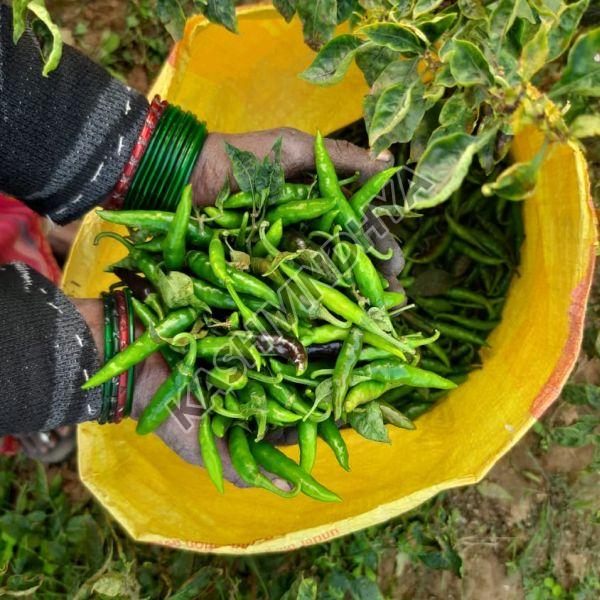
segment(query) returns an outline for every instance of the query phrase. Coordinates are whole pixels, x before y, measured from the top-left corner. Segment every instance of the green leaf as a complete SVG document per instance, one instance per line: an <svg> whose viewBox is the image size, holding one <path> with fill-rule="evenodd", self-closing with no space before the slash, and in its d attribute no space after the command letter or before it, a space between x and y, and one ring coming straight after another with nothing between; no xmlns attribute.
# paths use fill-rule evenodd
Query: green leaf
<svg viewBox="0 0 600 600"><path fill-rule="evenodd" d="M547 59L548 62L555 60L567 50L578 27L579 23L589 4L589 0L580 0L577 2L563 6L555 22L552 23L548 34L548 39L549 51Z"/></svg>
<svg viewBox="0 0 600 600"><path fill-rule="evenodd" d="M390 50L389 48L383 46L363 45L357 52L355 58L356 64L363 73L366 81L369 86L373 85L377 79L389 64L390 64L398 58L399 54Z"/></svg>
<svg viewBox="0 0 600 600"><path fill-rule="evenodd" d="M400 61L391 64L381 75L373 86L373 90L379 91L379 85L385 83L400 82L404 81L408 84L412 80L414 86L411 92L411 100L408 110L403 118L390 132L380 136L371 150L375 155L394 143L405 143L409 142L427 110L434 104L430 101L423 101L424 88L415 71L395 68L409 61ZM364 113L367 130L370 131L371 123L380 93L376 93L365 97L364 106ZM407 73L405 77L396 77L401 72Z"/></svg>
<svg viewBox="0 0 600 600"><path fill-rule="evenodd" d="M318 588L315 579L311 578L305 578L307 579L302 579L298 587L296 599L299 600L316 600Z"/></svg>
<svg viewBox="0 0 600 600"><path fill-rule="evenodd" d="M280 598L280 600L316 600L318 592L318 585L316 580L312 578L305 578L302 574L300 577L294 581L292 585Z"/></svg>
<svg viewBox="0 0 600 600"><path fill-rule="evenodd" d="M92 592L98 594L112 598L119 598L123 597L128 598L137 597L139 593L139 585L133 573L121 572L114 571L103 575L95 581L92 587Z"/></svg>
<svg viewBox="0 0 600 600"><path fill-rule="evenodd" d="M367 439L380 442L390 443L390 441L384 422L380 407L377 402L373 401L367 404L364 410L357 409L349 414L349 421L352 427L361 435Z"/></svg>
<svg viewBox="0 0 600 600"><path fill-rule="evenodd" d="M425 113L432 105L432 103L425 102L420 99L420 95L424 92L422 86L419 81L413 89L411 96L412 100L407 113L403 120L389 133L378 138L377 142L371 149L375 155L379 154L381 151L395 143L406 143L410 141L413 136Z"/></svg>
<svg viewBox="0 0 600 600"><path fill-rule="evenodd" d="M390 15L391 20L396 21L409 16L411 12L414 0L394 0Z"/></svg>
<svg viewBox="0 0 600 600"><path fill-rule="evenodd" d="M260 167L260 163L255 155L248 151L241 150L227 143L226 144L226 152L232 164L233 175L241 191L255 193L255 180L257 172Z"/></svg>
<svg viewBox="0 0 600 600"><path fill-rule="evenodd" d="M411 105L412 99L412 91L414 84L407 86L404 82L400 82L386 89L379 97L375 106L369 129L369 142L372 147L376 145L377 140L384 135L391 132L406 116Z"/></svg>
<svg viewBox="0 0 600 600"><path fill-rule="evenodd" d="M573 135L578 138L583 138L600 136L600 115L596 114L585 114L577 116L570 127L570 130Z"/></svg>
<svg viewBox="0 0 600 600"><path fill-rule="evenodd" d="M496 52L498 52L509 31L518 15L520 7L521 0L499 0L495 6L490 16L488 23L488 29L491 43Z"/></svg>
<svg viewBox="0 0 600 600"><path fill-rule="evenodd" d="M45 59L42 73L45 77L56 68L61 59L63 46L62 37L59 28L53 21L45 5L44 0L18 0L13 3L13 42L16 44L25 30L26 26L26 12L28 8L45 26L49 31L52 37L52 43L50 51L48 55Z"/></svg>
<svg viewBox="0 0 600 600"><path fill-rule="evenodd" d="M169 34L176 40L182 39L186 20L184 12L179 1L180 0L157 0L156 7L157 16L164 25Z"/></svg>
<svg viewBox="0 0 600 600"><path fill-rule="evenodd" d="M463 86L484 85L490 85L494 83L494 78L489 63L481 51L471 42L464 40L455 40L449 61L451 73L458 84Z"/></svg>
<svg viewBox="0 0 600 600"><path fill-rule="evenodd" d="M482 186L482 191L484 195L489 196L495 195L508 200L521 200L532 195L536 187L538 174L545 152L546 146L544 146L531 161L515 163L503 171L496 180L495 182L487 183Z"/></svg>
<svg viewBox="0 0 600 600"><path fill-rule="evenodd" d="M372 92L375 96L382 92L387 88L397 83L404 82L407 86L419 79L418 70L419 58L413 58L407 60L401 59L393 61L384 69L376 80L372 85Z"/></svg>
<svg viewBox="0 0 600 600"><path fill-rule="evenodd" d="M315 399L314 401L315 405L319 405L322 403L330 402L332 394L333 388L332 378L327 378L320 382L318 386L315 389Z"/></svg>
<svg viewBox="0 0 600 600"><path fill-rule="evenodd" d="M553 98L573 93L596 97L600 96L600 28L596 28L580 36L570 50L566 66L559 81L554 85L549 94Z"/></svg>
<svg viewBox="0 0 600 600"><path fill-rule="evenodd" d="M364 577L358 577L351 582L350 587L350 594L353 599L358 600L385 600L376 582L369 579L363 576Z"/></svg>
<svg viewBox="0 0 600 600"><path fill-rule="evenodd" d="M287 23L291 21L296 11L293 1L289 0L273 0L273 4L274 6L284 18Z"/></svg>
<svg viewBox="0 0 600 600"><path fill-rule="evenodd" d="M451 88L456 86L457 84L451 72L449 64L444 64L437 72L431 86L439 86L447 88Z"/></svg>
<svg viewBox="0 0 600 600"><path fill-rule="evenodd" d="M352 14L357 4L357 0L337 0L337 16L336 18L337 24L340 24L347 20Z"/></svg>
<svg viewBox="0 0 600 600"><path fill-rule="evenodd" d="M422 31L429 41L431 43L435 42L440 36L451 28L455 22L457 17L457 13L451 12L441 15L437 15L427 20L417 22L416 24L421 31Z"/></svg>
<svg viewBox="0 0 600 600"><path fill-rule="evenodd" d="M464 93L456 92L447 99L443 105L439 115L439 124L445 126L459 124L461 128L465 128L469 121L473 119L473 110L466 98Z"/></svg>
<svg viewBox="0 0 600 600"><path fill-rule="evenodd" d="M396 52L412 54L420 54L423 50L423 43L415 33L409 28L397 23L374 23L359 30L366 35L369 40L375 44L386 47Z"/></svg>
<svg viewBox="0 0 600 600"><path fill-rule="evenodd" d="M31 0L13 0L12 4L13 18L13 43L16 44L19 40L26 29L27 23L26 18L27 6Z"/></svg>
<svg viewBox="0 0 600 600"><path fill-rule="evenodd" d="M546 63L549 50L548 33L549 26L545 23L542 23L535 35L527 42L523 48L520 59L519 69L519 73L525 81L529 81L537 72L543 68Z"/></svg>
<svg viewBox="0 0 600 600"><path fill-rule="evenodd" d="M458 0L458 6L460 11L462 15L469 19L476 20L481 20L486 19L486 12L482 0Z"/></svg>
<svg viewBox="0 0 600 600"><path fill-rule="evenodd" d="M552 439L557 444L567 447L581 447L593 442L598 443L600 436L594 432L600 423L600 418L595 414L591 415L584 415L577 421L571 425L554 428L551 433Z"/></svg>
<svg viewBox="0 0 600 600"><path fill-rule="evenodd" d="M208 0L205 15L210 21L224 26L230 31L236 33L237 31L237 19L234 2L231 0Z"/></svg>
<svg viewBox="0 0 600 600"><path fill-rule="evenodd" d="M600 387L592 384L567 384L563 389L561 395L562 399L574 405L587 405L600 410Z"/></svg>
<svg viewBox="0 0 600 600"><path fill-rule="evenodd" d="M211 566L204 566L195 572L191 579L183 584L173 595L169 595L169 600L194 600L202 596L200 593L216 583L222 574L222 570Z"/></svg>
<svg viewBox="0 0 600 600"><path fill-rule="evenodd" d="M438 110L434 107L426 113L416 129L410 141L410 149L409 162L415 163L419 160L426 148L430 137L438 124Z"/></svg>
<svg viewBox="0 0 600 600"><path fill-rule="evenodd" d="M409 209L417 210L438 205L445 201L454 191L458 189L467 173L474 155L489 139L495 131L491 131L484 135L475 137L464 133L455 133L436 140L428 146L416 167L414 176L406 198Z"/></svg>
<svg viewBox="0 0 600 600"><path fill-rule="evenodd" d="M192 277L184 273L176 271L171 271L166 275L162 273L159 276L159 280L157 286L166 306L171 309L182 307L192 306L198 309L210 312L210 308L195 296Z"/></svg>
<svg viewBox="0 0 600 600"><path fill-rule="evenodd" d="M564 4L564 0L529 0L532 5L535 9L540 15L549 17L553 18L556 17L561 8Z"/></svg>
<svg viewBox="0 0 600 600"><path fill-rule="evenodd" d="M489 138L488 142L481 147L478 152L478 157L479 163L486 174L489 175L492 171L495 165L505 156L502 152L500 157L496 155L496 148L497 134ZM477 127L477 135L481 135L490 130L496 130L500 129L501 119L492 113L482 116Z"/></svg>
<svg viewBox="0 0 600 600"><path fill-rule="evenodd" d="M413 10L413 18L417 19L416 18L424 14L431 12L441 4L445 0L417 0L417 1Z"/></svg>
<svg viewBox="0 0 600 600"><path fill-rule="evenodd" d="M336 0L297 0L296 5L296 9L303 25L304 38L307 44L312 48L316 50L319 48L332 37L337 21L337 5Z"/></svg>
<svg viewBox="0 0 600 600"><path fill-rule="evenodd" d="M526 21L532 24L536 24L536 20L532 10L529 5L528 0L516 0L517 10L517 17Z"/></svg>
<svg viewBox="0 0 600 600"><path fill-rule="evenodd" d="M331 85L337 83L343 78L351 64L354 57L357 51L362 45L362 41L357 36L346 34L334 38L322 47L310 66L304 71L299 76L312 83L323 85Z"/></svg>

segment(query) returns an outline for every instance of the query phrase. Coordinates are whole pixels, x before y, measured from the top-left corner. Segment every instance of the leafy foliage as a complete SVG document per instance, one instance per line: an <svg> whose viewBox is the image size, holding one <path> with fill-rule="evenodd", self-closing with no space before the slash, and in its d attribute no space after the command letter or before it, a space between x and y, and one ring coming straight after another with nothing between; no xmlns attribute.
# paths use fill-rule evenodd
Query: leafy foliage
<svg viewBox="0 0 600 600"><path fill-rule="evenodd" d="M44 467L23 459L0 457L0 595L48 598L168 598L180 600L191 598L281 598L289 600L312 600L318 598L383 598L377 579L379 564L387 553L436 569L448 569L460 573L461 559L456 550L456 520L446 506L446 497L442 495L389 524L371 528L344 538L287 553L252 557L224 557L205 555L135 543L115 525L101 507L86 494L71 499L64 491L74 486L59 474L50 475Z"/></svg>
<svg viewBox="0 0 600 600"><path fill-rule="evenodd" d="M358 433L367 439L380 442L390 443L388 434L384 424L381 408L377 402L371 402L366 405L365 410L358 410L350 415L350 424Z"/></svg>
<svg viewBox="0 0 600 600"><path fill-rule="evenodd" d="M48 54L44 58L44 64L43 73L46 77L50 72L56 68L62 55L62 39L59 28L52 20L43 0L15 0L13 3L13 39L14 43L18 42L25 30L25 16L28 10L47 28L52 38L51 48Z"/></svg>
<svg viewBox="0 0 600 600"><path fill-rule="evenodd" d="M407 194L410 210L434 206L446 200L459 187L475 157L492 180L485 191L499 193L506 199L517 200L532 194L539 160L501 172L500 161L506 156L516 123L532 123L545 132L548 141L565 140L568 136L589 137L597 135L600 124L587 99L600 97L600 28L585 32L571 45L590 0L567 3L561 0L498 0L489 3L476 0L443 1L439 0L274 0L274 4L288 22L296 13L301 21L306 43L319 51L312 64L300 76L318 85L333 85L341 80L354 60L373 89L365 101L364 110L372 151L376 154L395 143L411 143L408 159L418 176ZM237 31L234 0L153 0L157 15L175 39L182 35L186 15L197 11L232 31ZM60 53L60 38L45 9L43 0L20 0L15 3L15 39L22 33L26 8L44 21L54 35L53 49L44 68L46 73L56 66ZM565 68L549 82L543 73L547 65L569 51ZM335 34L336 25L348 21L352 33ZM443 167L439 173L435 161L444 154ZM430 193L423 188L422 181L430 181Z"/></svg>
<svg viewBox="0 0 600 600"><path fill-rule="evenodd" d="M356 3L351 35L335 37L325 45L302 76L322 86L340 80L341 68L331 68L332 59L346 71L353 58L363 71L372 89L365 101L365 114L372 151L376 153L393 144L411 142L410 161L415 162L415 178L408 194L409 208L418 209L434 206L446 200L460 185L476 155L488 175L497 180L487 185L487 193L497 193L510 200L522 199L532 193L540 161L536 160L501 173L498 165L508 150L506 142L513 135L517 116L522 123L531 122L543 130L550 141L564 140L568 134L567 124L550 100L562 103L569 122L569 110L576 96L600 96L600 30L595 29L581 35L570 50L567 63L558 81L543 93L545 81L539 75L550 61L557 59L569 48L581 19L589 3L583 0L570 4L558 1L504 0L488 3L471 1L447 2L420 0L409 2L391 2L382 0ZM584 114L572 129L581 136L593 136L599 127L594 115ZM353 38L352 46L337 43L340 37Z"/></svg>

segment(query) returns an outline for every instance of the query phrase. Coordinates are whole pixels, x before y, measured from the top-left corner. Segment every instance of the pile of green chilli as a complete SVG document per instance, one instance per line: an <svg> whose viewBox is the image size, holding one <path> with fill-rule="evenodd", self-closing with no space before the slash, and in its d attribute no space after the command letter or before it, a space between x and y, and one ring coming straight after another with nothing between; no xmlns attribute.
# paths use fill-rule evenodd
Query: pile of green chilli
<svg viewBox="0 0 600 600"><path fill-rule="evenodd" d="M128 227L129 237L103 231L96 240L111 237L126 246L129 255L109 268L132 290L135 313L147 331L107 363L83 387L97 386L159 351L172 371L138 419L137 432L143 435L158 429L188 393L203 407L198 436L203 462L218 491L223 492L223 465L216 438L226 438L231 463L244 482L289 498L300 492L321 501L340 501L339 497L311 476L319 436L330 447L341 467L350 470L348 451L339 427L349 426L369 440L390 442L385 424L414 430L414 420L460 382L479 361L478 351L499 319L510 279L515 270L522 233L519 204L482 197L479 181L467 182L448 205L420 216L381 200L381 190L397 188L402 183L398 168L387 169L360 185L356 176L340 182L320 134L315 139L316 180L308 183L285 183L279 158L280 142L273 147L272 160L262 160L232 147L227 147L240 193L223 188L214 206L193 214L191 187L186 188L175 213L160 211L98 211L103 220ZM381 268L392 256L373 242L372 218L387 217L387 235L403 248L407 264L385 278ZM298 464L270 443L286 428L296 429L300 456ZM289 482L290 491L276 486L263 470Z"/></svg>

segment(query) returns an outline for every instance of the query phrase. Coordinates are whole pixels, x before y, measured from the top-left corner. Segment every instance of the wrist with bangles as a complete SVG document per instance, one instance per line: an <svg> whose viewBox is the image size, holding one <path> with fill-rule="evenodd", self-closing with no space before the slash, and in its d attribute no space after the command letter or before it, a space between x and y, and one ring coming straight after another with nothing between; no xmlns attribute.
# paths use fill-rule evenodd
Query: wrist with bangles
<svg viewBox="0 0 600 600"><path fill-rule="evenodd" d="M107 207L113 209L150 209L174 211L184 188L188 183L207 136L206 124L197 120L194 115L155 96L149 108L144 124L121 176L109 199Z"/></svg>
<svg viewBox="0 0 600 600"><path fill-rule="evenodd" d="M104 359L107 363L114 355L123 350L134 341L134 322L131 298L131 292L127 289L102 294L104 313ZM102 424L109 423L117 423L131 414L134 386L134 368L130 369L103 384L102 389L102 402L98 422Z"/></svg>
<svg viewBox="0 0 600 600"><path fill-rule="evenodd" d="M149 108L144 124L121 176L106 206L112 209L145 209L174 211L185 187L188 183L207 135L205 123L198 121L193 114L182 110L155 96ZM134 321L130 289L124 289L102 294L104 310L104 362L108 361L134 341ZM130 369L103 384L99 423L117 423L131 414L134 388L134 368Z"/></svg>

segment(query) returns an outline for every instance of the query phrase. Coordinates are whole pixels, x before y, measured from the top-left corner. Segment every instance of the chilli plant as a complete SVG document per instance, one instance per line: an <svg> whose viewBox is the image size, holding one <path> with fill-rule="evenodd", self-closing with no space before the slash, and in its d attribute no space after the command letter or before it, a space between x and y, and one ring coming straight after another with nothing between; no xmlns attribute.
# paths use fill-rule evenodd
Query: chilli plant
<svg viewBox="0 0 600 600"><path fill-rule="evenodd" d="M408 188L406 203L409 209L421 209L442 203L459 187L475 157L490 178L482 192L512 200L527 197L534 189L537 171L547 144L532 161L499 168L517 129L531 123L544 132L547 142L600 135L600 117L596 109L600 95L600 28L588 29L576 37L580 22L589 7L590 0L579 0L569 3L557 0L280 0L272 2L288 22L297 14L302 23L305 41L319 52L312 63L300 76L317 85L331 85L341 81L354 61L362 71L371 89L364 101L364 116L372 150L375 154L395 143L403 144L403 162L413 165L415 185ZM237 28L234 0L156 0L156 14L175 38L181 37L187 13L197 12L235 32ZM41 0L14 0L15 40L22 34L27 8L50 29L53 41L44 69L49 73L60 60L60 36ZM415 184L427 180L428 186Z"/></svg>

